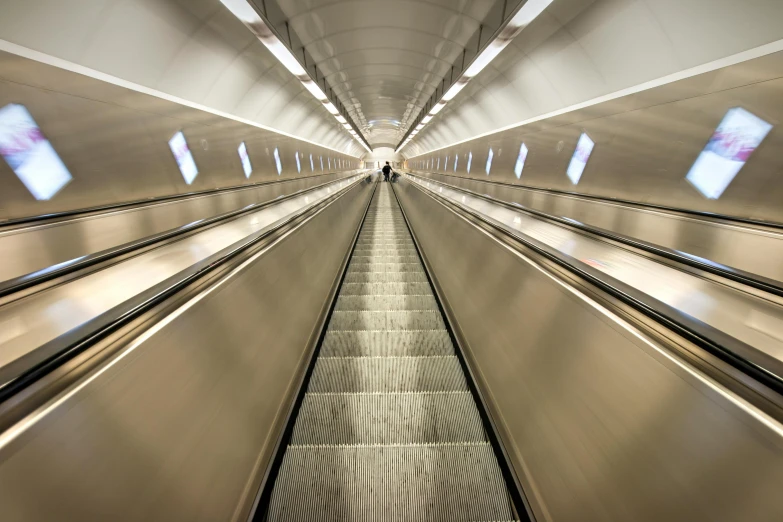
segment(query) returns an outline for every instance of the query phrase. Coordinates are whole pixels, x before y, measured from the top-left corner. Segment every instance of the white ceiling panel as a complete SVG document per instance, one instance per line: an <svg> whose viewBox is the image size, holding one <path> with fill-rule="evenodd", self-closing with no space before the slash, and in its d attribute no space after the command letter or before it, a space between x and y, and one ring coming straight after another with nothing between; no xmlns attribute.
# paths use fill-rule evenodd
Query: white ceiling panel
<svg viewBox="0 0 783 522"><path fill-rule="evenodd" d="M411 123L456 61L461 58L465 46L474 35L497 0L402 0L393 2L380 0L277 0L289 23L289 29L295 33L351 116L372 146L397 145Z"/></svg>

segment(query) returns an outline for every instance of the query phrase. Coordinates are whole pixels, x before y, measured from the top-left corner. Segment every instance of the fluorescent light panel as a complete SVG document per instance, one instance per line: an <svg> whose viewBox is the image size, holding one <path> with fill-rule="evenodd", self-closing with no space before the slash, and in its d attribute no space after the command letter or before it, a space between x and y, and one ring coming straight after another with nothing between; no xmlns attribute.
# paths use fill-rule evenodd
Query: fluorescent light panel
<svg viewBox="0 0 783 522"><path fill-rule="evenodd" d="M478 55L459 79L450 88L416 128L417 132L445 107L446 103L451 100L467 85L468 81L479 74L516 36L551 4L553 0L528 0L511 19L492 42ZM397 152L403 148L414 134L412 132L406 141L398 148Z"/></svg>
<svg viewBox="0 0 783 522"><path fill-rule="evenodd" d="M339 110L328 99L320 87L310 77L294 55L273 33L247 0L220 0L238 19L242 21L265 46L303 85L314 97L324 104L325 108L342 124L348 129L350 129L346 119L340 115ZM364 148L370 153L371 149L354 132L353 137Z"/></svg>

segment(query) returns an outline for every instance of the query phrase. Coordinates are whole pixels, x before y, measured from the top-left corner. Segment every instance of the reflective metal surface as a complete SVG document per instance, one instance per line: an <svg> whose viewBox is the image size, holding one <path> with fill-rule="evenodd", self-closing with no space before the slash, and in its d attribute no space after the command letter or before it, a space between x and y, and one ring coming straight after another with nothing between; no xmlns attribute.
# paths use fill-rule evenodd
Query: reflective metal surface
<svg viewBox="0 0 783 522"><path fill-rule="evenodd" d="M61 219L51 223L12 228L0 229L0 250L5 256L0 268L0 282L34 272L61 263L147 237L197 221L242 208L248 205L267 201L344 177L348 177L353 173L333 173L277 182L271 182L236 190L230 190L204 195L100 213L83 217Z"/></svg>
<svg viewBox="0 0 783 522"><path fill-rule="evenodd" d="M0 160L0 221L5 220L200 191L359 168L358 158L318 145L210 112L40 62L0 50L0 108L13 103L25 106L74 178L49 200L36 201L5 161ZM167 142L180 130L184 135L199 172L191 184L185 182ZM237 148L243 141L246 145L253 171L248 179L245 175ZM274 154L277 149L281 162L281 175L277 171ZM335 160L345 161L344 168L335 164ZM301 173L295 161L298 154ZM311 170L310 153L314 159Z"/></svg>
<svg viewBox="0 0 783 522"><path fill-rule="evenodd" d="M378 147L396 147L432 94L452 72L452 66L456 66L458 72L467 53L466 66L474 56L480 38L483 45L500 22L503 9L511 10L520 0L474 0L467 2L455 2L451 0L408 0L404 2L389 2L381 0L338 2L330 0L270 0L262 3L280 32L291 35L294 49L305 48L310 58L306 63L315 62L320 74L343 103L374 149ZM273 10L274 5L279 5L279 17Z"/></svg>
<svg viewBox="0 0 783 522"><path fill-rule="evenodd" d="M719 263L778 281L783 281L783 265L777 261L783 256L783 230L716 219L703 218L604 200L555 193L455 176L431 173L422 176L460 187L504 201L557 216L566 217L577 221Z"/></svg>
<svg viewBox="0 0 783 522"><path fill-rule="evenodd" d="M783 307L775 295L765 299L660 263L597 238L584 235L513 210L441 185L410 177L410 181L483 215L495 222L551 247L570 257L575 264L586 264L648 295L665 304L739 340L779 361L783 361ZM767 369L782 376L783 365Z"/></svg>
<svg viewBox="0 0 783 522"><path fill-rule="evenodd" d="M537 520L554 521L660 521L775 521L783 518L783 501L775 486L783 480L783 427L674 355L667 347L626 322L582 290L566 284L531 256L515 252L453 213L405 180L395 187L427 263L495 425Z"/></svg>
<svg viewBox="0 0 783 522"><path fill-rule="evenodd" d="M176 312L126 346L108 363L11 430L0 435L0 519L7 521L79 520L84 521L121 520L192 521L247 520L258 487L262 481L323 324L338 276L371 194L372 186L360 183L303 225L253 257L214 286L183 303Z"/></svg>
<svg viewBox="0 0 783 522"><path fill-rule="evenodd" d="M233 244L319 202L361 178L357 176L330 184L311 193L293 198L176 241L85 276L31 295L0 308L0 383L7 382L36 363L54 354L37 352L44 344L93 319L193 265L228 248ZM24 363L14 364L24 357Z"/></svg>
<svg viewBox="0 0 783 522"><path fill-rule="evenodd" d="M783 168L783 158L778 152L783 146L783 133L779 124L783 119L783 50L716 70L541 119L523 125L413 157L413 150L403 149L413 169L523 185L535 188L552 189L774 222L783 222L783 207L779 204L783 191L778 174ZM728 111L738 106L775 126L718 199L710 199L704 196L685 178ZM583 132L596 143L577 185L566 174L578 140ZM522 142L529 150L519 179L514 171ZM494 154L489 175L485 169L490 147ZM469 125L474 120L467 109L459 118ZM420 160L430 161L430 167L415 166ZM468 155L472 155L471 172L467 172ZM448 130L432 121L433 128ZM503 112L507 108L498 103L497 110ZM456 173L454 169L455 154L458 158ZM518 99L520 91L510 90Z"/></svg>
<svg viewBox="0 0 783 522"><path fill-rule="evenodd" d="M314 97L299 82L293 81L286 67L218 0L83 0L66 5L54 0L6 0L0 26L0 48L10 48L17 45L49 56L51 62L67 61L66 68L82 74L111 78L111 82L121 85L135 84L134 90L150 90L160 97L178 98L186 104L199 106L313 142L350 155L359 155L363 150ZM195 121L185 111L159 104L154 98L138 105L132 94L124 99L140 112L137 122L143 124L145 112L164 107L168 116L187 127L186 121ZM86 90L81 89L82 79L77 77L54 86L53 93L62 90L83 97L99 96L103 89L91 86ZM131 129L112 128L109 132L115 133L115 141ZM90 118L82 131L106 120ZM33 76L25 79L35 85L44 78ZM76 114L81 120L92 115L77 110ZM117 144L110 151L121 152L121 145ZM121 102L115 111L124 112ZM69 112L61 115L68 120Z"/></svg>

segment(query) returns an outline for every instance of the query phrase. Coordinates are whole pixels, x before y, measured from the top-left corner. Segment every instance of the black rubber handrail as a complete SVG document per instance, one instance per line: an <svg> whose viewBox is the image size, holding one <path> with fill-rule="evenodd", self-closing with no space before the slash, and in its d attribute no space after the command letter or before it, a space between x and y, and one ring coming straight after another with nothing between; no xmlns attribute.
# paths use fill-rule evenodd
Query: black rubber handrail
<svg viewBox="0 0 783 522"><path fill-rule="evenodd" d="M338 171L294 178L277 180L262 181L251 184L217 188L172 195L154 197L112 204L84 208L5 220L0 220L0 230L7 228L36 223L43 221L71 218L76 218L102 212L107 212L136 207L141 208L171 201L183 200L215 194L233 192L281 183L287 183L329 175L338 174ZM356 174L363 169L355 169ZM345 176L350 177L351 173Z"/></svg>
<svg viewBox="0 0 783 522"><path fill-rule="evenodd" d="M628 285L541 242L485 217L479 213L452 201L427 188L414 185L435 200L459 214L470 216L474 221L513 240L591 284L684 338L783 397L783 362L711 326ZM747 355L751 355L760 362L752 361Z"/></svg>
<svg viewBox="0 0 783 522"><path fill-rule="evenodd" d="M557 216L529 208L516 203L511 203L443 182L411 174L415 178L447 187L506 208L525 213L589 235L595 235L651 254L658 255L682 264L693 267L741 284L775 295L783 297L783 282L724 265L710 260L690 255L665 247L580 222L571 218Z"/></svg>
<svg viewBox="0 0 783 522"><path fill-rule="evenodd" d="M769 228L783 230L783 223L771 221L767 221L696 210L678 208L669 206L622 199L548 188L534 187L527 185L522 185L499 181L491 181L436 172L414 171L408 171L418 176L422 172L426 174L448 177L475 182L501 186L522 190L547 193L556 195L572 197L578 199L587 199L609 204L617 204L671 213L689 215L723 221L730 223L737 223Z"/></svg>
<svg viewBox="0 0 783 522"><path fill-rule="evenodd" d="M201 278L265 240L276 232L286 228L305 216L313 215L366 180L363 177L319 202L240 240L190 267L183 270L108 311L103 313L66 333L42 345L32 352L15 361L2 370L5 376L0 383L0 403L5 402L44 376L84 351L94 344Z"/></svg>
<svg viewBox="0 0 783 522"><path fill-rule="evenodd" d="M251 213L262 209L342 181L345 179L340 179L318 185L267 201L253 204L209 218L198 220L185 225L101 251L67 261L15 278L0 282L0 297L4 297L20 291L89 267L130 253L149 246L179 237L197 230L212 226L218 223L230 220L247 213Z"/></svg>

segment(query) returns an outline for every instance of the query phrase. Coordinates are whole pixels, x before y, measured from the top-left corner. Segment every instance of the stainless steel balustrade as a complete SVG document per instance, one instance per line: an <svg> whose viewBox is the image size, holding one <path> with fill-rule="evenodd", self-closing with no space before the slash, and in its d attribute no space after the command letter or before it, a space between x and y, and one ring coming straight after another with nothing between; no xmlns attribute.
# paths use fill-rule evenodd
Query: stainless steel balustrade
<svg viewBox="0 0 783 522"><path fill-rule="evenodd" d="M368 204L373 186L360 182L286 232L281 233L210 286L183 290L183 296L174 298L174 311L150 324L142 323L94 347L96 352L79 362L87 364L105 352L113 354L0 435L0 519L4 521L69 520L134 520L189 521L246 520L253 509L256 493L262 484L325 320L351 245ZM72 365L56 378L66 379L79 368Z"/></svg>
<svg viewBox="0 0 783 522"><path fill-rule="evenodd" d="M438 292L519 484L523 487L535 518L554 522L579 521L776 521L783 518L783 501L775 486L783 481L783 426L764 411L682 357L694 348L679 336L636 321L614 300L591 285L570 278L532 250L508 245L404 179L395 187ZM704 366L712 359L703 354ZM754 396L752 387L744 396Z"/></svg>
<svg viewBox="0 0 783 522"><path fill-rule="evenodd" d="M695 213L681 212L601 198L594 198L468 178L458 176L424 172L415 172L420 176L468 190L510 203L516 203L530 209L568 218L615 233L634 238L718 263L783 283L783 265L777 261L783 257L783 228Z"/></svg>
<svg viewBox="0 0 783 522"><path fill-rule="evenodd" d="M47 268L180 227L189 223L207 219L251 205L265 202L356 174L356 172L318 175L276 182L269 182L228 190L212 191L199 195L166 199L156 202L148 202L128 207L122 206L108 210L78 214L14 225L0 223L0 251L14 254L5 256L0 266L0 282L6 281Z"/></svg>

